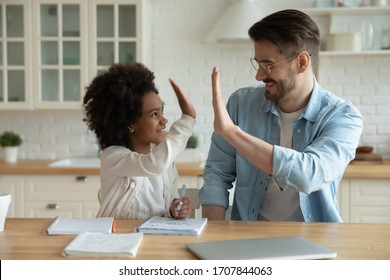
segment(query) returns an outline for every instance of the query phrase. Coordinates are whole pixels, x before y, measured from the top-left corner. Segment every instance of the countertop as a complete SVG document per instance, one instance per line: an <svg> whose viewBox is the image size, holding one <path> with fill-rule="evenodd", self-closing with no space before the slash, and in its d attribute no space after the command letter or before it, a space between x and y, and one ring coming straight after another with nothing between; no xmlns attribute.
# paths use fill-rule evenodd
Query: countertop
<svg viewBox="0 0 390 280"><path fill-rule="evenodd" d="M64 175L68 174L79 175L99 175L101 169L97 168L75 167L76 168L65 167L49 167L49 164L54 161L48 160L20 160L15 163L7 163L3 161L0 161L0 174L6 174L13 175L11 174L50 175ZM390 161L372 162L358 162L354 161L346 167L344 178L381 178L390 179ZM191 162L189 163L176 163L177 168L180 176L203 176L203 170L198 162Z"/></svg>
<svg viewBox="0 0 390 280"><path fill-rule="evenodd" d="M17 174L24 175L22 174L37 175L68 175L66 174L75 175L100 175L100 168L92 167L49 167L49 164L53 162L52 160L20 160L15 163L8 163L0 160L0 175L3 174L3 175L8 174L8 175ZM179 175L184 176L203 176L203 170L200 166L200 162L190 162L188 163L176 163Z"/></svg>

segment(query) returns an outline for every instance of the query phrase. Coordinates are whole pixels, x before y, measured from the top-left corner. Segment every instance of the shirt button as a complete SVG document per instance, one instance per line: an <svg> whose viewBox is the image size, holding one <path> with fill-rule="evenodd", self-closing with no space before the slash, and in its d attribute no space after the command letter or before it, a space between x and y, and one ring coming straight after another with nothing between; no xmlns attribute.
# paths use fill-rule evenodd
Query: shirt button
<svg viewBox="0 0 390 280"><path fill-rule="evenodd" d="M297 133L300 133L302 131L299 129L297 129Z"/></svg>
<svg viewBox="0 0 390 280"><path fill-rule="evenodd" d="M313 216L310 214L309 213L308 218L311 218Z"/></svg>

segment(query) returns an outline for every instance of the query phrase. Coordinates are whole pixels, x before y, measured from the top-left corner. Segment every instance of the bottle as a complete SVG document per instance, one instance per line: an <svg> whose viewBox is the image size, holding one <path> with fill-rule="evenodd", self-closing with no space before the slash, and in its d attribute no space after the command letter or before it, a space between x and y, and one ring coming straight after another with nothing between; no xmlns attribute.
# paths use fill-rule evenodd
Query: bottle
<svg viewBox="0 0 390 280"><path fill-rule="evenodd" d="M368 18L364 18L362 24L362 50L372 50L374 46L374 26L373 21L371 17L366 17Z"/></svg>

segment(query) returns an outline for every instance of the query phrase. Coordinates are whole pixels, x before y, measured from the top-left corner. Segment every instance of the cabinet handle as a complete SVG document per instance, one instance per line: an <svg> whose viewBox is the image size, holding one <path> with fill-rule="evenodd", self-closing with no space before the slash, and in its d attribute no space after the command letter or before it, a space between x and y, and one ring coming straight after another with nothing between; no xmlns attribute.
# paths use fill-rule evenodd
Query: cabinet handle
<svg viewBox="0 0 390 280"><path fill-rule="evenodd" d="M50 209L59 209L59 204L57 203L50 203L52 204L47 204L47 208Z"/></svg>
<svg viewBox="0 0 390 280"><path fill-rule="evenodd" d="M76 181L81 182L86 182L87 180L87 176L77 176L76 179Z"/></svg>

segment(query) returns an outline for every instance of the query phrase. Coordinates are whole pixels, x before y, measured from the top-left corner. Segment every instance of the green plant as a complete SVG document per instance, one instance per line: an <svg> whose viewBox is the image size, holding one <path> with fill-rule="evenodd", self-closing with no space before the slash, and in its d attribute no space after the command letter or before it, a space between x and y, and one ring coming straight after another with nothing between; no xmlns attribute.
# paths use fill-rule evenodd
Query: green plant
<svg viewBox="0 0 390 280"><path fill-rule="evenodd" d="M17 134L13 132L9 131L5 131L4 133L0 135L0 146L3 147L13 147L20 146L22 143L23 142L20 136Z"/></svg>
<svg viewBox="0 0 390 280"><path fill-rule="evenodd" d="M198 139L195 135L191 135L193 136L190 136L187 142L186 147L188 149L193 149L197 147L198 143Z"/></svg>

